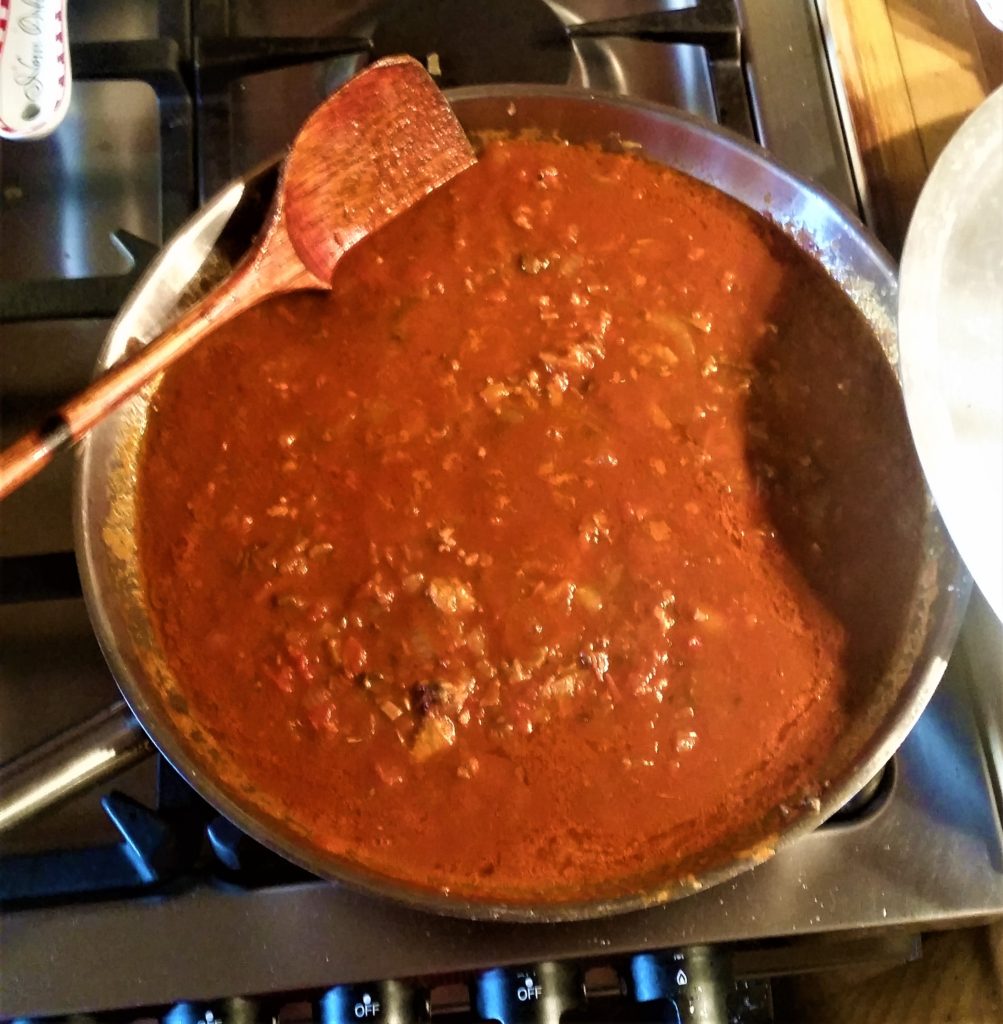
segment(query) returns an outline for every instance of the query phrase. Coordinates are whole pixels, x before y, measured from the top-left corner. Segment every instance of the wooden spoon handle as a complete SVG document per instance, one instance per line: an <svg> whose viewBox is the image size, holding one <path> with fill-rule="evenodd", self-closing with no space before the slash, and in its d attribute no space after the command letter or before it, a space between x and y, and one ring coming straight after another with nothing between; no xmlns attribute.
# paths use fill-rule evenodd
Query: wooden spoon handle
<svg viewBox="0 0 1003 1024"><path fill-rule="evenodd" d="M296 261L288 259L289 240L283 231L273 231L264 246L239 265L232 275L192 307L166 331L130 357L119 362L84 390L70 399L42 421L39 426L0 452L0 501L36 475L60 452L84 436L100 421L162 371L187 352L204 336L270 295L306 288L316 288L321 284Z"/></svg>

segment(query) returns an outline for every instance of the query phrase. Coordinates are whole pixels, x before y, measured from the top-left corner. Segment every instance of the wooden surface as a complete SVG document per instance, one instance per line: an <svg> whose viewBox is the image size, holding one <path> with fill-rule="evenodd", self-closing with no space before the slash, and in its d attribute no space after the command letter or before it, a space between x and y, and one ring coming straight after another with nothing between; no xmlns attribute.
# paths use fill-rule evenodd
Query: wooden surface
<svg viewBox="0 0 1003 1024"><path fill-rule="evenodd" d="M971 0L825 0L824 11L857 144L858 167L863 172L865 216L892 252L898 256L912 211L924 181L941 150L965 117L1003 78L1003 42L999 33L987 22Z"/></svg>
<svg viewBox="0 0 1003 1024"><path fill-rule="evenodd" d="M935 160L961 122L988 92L1003 84L1003 36L987 22L971 0L825 0L823 11L842 77L846 103L857 135L859 167L866 178L866 217L890 250L897 256L917 197ZM985 927L964 929L924 936L922 960L903 966L879 971L843 970L777 982L774 986L777 1024L1001 1024L1003 1020L1003 921Z"/></svg>
<svg viewBox="0 0 1003 1024"><path fill-rule="evenodd" d="M949 1024L999 1024L1003 1019L1003 924L924 935L922 960L887 970L841 970L777 981L773 987L776 1024Z"/></svg>

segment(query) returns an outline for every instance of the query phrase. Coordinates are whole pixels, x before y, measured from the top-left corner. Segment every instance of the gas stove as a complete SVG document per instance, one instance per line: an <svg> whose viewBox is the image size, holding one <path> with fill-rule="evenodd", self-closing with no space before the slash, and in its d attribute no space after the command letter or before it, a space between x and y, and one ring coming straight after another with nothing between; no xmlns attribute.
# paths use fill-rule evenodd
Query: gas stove
<svg viewBox="0 0 1003 1024"><path fill-rule="evenodd" d="M1003 830L1000 823L1003 716L999 625L976 594L956 653L930 707L888 767L829 824L744 876L665 907L593 922L553 925L473 923L423 914L311 878L258 846L213 812L161 759L146 759L98 791L83 794L0 838L0 1018L94 1013L94 1020L194 1022L281 1021L717 1021L771 1021L769 978L850 963L900 961L917 955L920 931L983 920L1003 913ZM805 0L703 0L694 7L646 0L442 0L273 3L257 0L70 0L74 100L66 121L50 139L0 147L0 369L5 443L86 381L111 318L158 248L199 204L233 177L277 153L318 101L375 55L406 50L425 62L445 86L508 81L564 83L669 103L758 140L786 164L857 208L859 191L817 9ZM64 458L5 503L0 514L0 756L5 763L108 706L118 696L87 620L71 552L70 461Z"/></svg>

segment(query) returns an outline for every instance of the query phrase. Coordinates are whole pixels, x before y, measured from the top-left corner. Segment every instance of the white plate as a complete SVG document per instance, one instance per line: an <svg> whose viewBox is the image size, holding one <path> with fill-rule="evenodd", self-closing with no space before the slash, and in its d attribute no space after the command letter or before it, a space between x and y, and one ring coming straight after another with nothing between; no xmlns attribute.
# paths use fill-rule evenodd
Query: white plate
<svg viewBox="0 0 1003 1024"><path fill-rule="evenodd" d="M898 316L901 363L906 404L913 435L929 485L959 552L997 616L1003 619L1003 89L997 90L970 115L939 158L923 190L910 225L902 258Z"/></svg>

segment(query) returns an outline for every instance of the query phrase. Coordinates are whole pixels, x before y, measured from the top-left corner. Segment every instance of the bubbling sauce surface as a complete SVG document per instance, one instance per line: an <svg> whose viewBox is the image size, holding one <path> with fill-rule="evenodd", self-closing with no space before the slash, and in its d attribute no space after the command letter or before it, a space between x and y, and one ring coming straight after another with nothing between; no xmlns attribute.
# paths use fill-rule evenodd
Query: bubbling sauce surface
<svg viewBox="0 0 1003 1024"><path fill-rule="evenodd" d="M279 298L226 326L167 374L155 396L140 467L141 561L156 631L193 715L316 845L405 883L477 899L516 902L625 894L647 876L671 881L678 867L762 818L768 808L815 793L816 775L897 645L921 558L923 491L895 381L869 328L842 292L779 230L709 186L639 158L543 141L490 141L477 166L350 252L336 272L332 294Z"/></svg>

